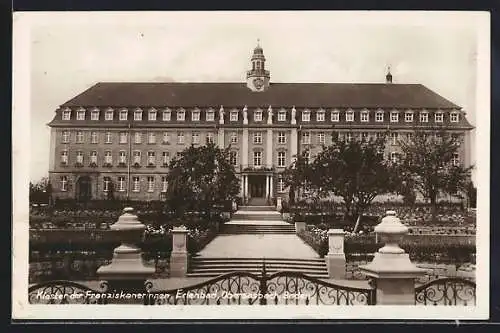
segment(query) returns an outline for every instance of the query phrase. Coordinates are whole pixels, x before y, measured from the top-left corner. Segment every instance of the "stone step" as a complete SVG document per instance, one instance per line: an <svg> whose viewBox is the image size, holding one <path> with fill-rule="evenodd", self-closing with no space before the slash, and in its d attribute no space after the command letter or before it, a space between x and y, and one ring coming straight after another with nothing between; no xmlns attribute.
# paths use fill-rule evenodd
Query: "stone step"
<svg viewBox="0 0 500 333"><path fill-rule="evenodd" d="M277 212L275 207L273 206L240 206L239 209L239 211L270 211Z"/></svg>
<svg viewBox="0 0 500 333"><path fill-rule="evenodd" d="M203 270L203 271L222 270L232 270L239 269L237 270L256 269L262 269L262 265L257 264L231 263L219 264L197 263L192 263L190 267L192 271ZM277 264L273 265L269 264L266 264L266 269L273 270L273 269L280 270L285 270L302 271L306 270L313 271L324 272L326 269L326 265L319 265L289 264Z"/></svg>
<svg viewBox="0 0 500 333"><path fill-rule="evenodd" d="M286 263L290 262L303 263L325 263L325 259L321 258L271 258L273 257L267 258L268 257L263 258L251 257L235 257L233 258L229 257L192 257L191 261L219 262L256 262L262 265L264 261L266 264L271 263L280 263L284 262Z"/></svg>
<svg viewBox="0 0 500 333"><path fill-rule="evenodd" d="M238 212L234 214L233 215L231 219L232 221L243 220L253 220L272 221L282 221L281 215L279 214L254 214L238 213Z"/></svg>
<svg viewBox="0 0 500 333"><path fill-rule="evenodd" d="M215 277L225 274L229 273L231 272L197 272L195 273L187 273L187 277L204 277L208 278ZM321 279L328 279L329 277L327 273L323 274L312 273L308 272L302 272L305 274L310 277ZM261 270L257 271L250 271L248 272L256 275L260 275L261 271ZM267 274L271 274L279 271L267 271Z"/></svg>

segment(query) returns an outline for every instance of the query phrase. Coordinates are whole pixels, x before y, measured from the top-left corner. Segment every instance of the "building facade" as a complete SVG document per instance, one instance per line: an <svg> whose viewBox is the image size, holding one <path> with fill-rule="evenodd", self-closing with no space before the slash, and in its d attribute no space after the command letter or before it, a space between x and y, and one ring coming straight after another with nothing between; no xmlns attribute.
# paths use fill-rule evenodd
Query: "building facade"
<svg viewBox="0 0 500 333"><path fill-rule="evenodd" d="M232 160L241 181L241 196L245 198L271 198L285 195L286 190L280 175L298 153L307 150L314 155L337 134L347 139L373 137L391 131L385 152L388 159L398 159L398 140L410 134L416 128L427 130L443 128L464 139L455 162L470 165L469 131L473 128L467 120L464 110L420 84L395 84L389 71L383 83L376 84L324 83L271 83L262 47L257 46L252 55L246 83L99 83L58 107L50 124L51 136L49 175L55 198L74 198L78 200L106 199L111 191L115 198L137 200L160 200L167 189L166 177L168 161L189 146L213 142L222 147L230 147Z"/></svg>

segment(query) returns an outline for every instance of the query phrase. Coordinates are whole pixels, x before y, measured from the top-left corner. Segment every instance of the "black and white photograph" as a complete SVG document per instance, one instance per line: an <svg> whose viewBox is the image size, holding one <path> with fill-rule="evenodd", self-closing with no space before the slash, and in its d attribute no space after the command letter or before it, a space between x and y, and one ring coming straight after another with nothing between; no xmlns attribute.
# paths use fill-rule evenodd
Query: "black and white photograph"
<svg viewBox="0 0 500 333"><path fill-rule="evenodd" d="M16 12L13 28L13 319L488 319L489 310L490 18L487 12L294 11L199 12Z"/></svg>

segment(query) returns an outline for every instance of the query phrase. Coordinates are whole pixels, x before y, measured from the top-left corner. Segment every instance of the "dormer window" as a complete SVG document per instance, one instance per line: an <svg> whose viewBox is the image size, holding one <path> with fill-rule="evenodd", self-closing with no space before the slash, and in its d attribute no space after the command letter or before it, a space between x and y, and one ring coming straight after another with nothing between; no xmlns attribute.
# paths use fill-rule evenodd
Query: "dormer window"
<svg viewBox="0 0 500 333"><path fill-rule="evenodd" d="M76 116L76 120L85 120L85 110L83 109L78 109L77 112Z"/></svg>
<svg viewBox="0 0 500 333"><path fill-rule="evenodd" d="M142 112L141 110L138 110L134 111L134 121L142 121Z"/></svg>
<svg viewBox="0 0 500 333"><path fill-rule="evenodd" d="M278 121L286 121L286 111L284 110L280 110L278 113Z"/></svg>
<svg viewBox="0 0 500 333"><path fill-rule="evenodd" d="M439 111L435 113L435 122L442 123L443 121L443 112L441 111Z"/></svg>
<svg viewBox="0 0 500 333"><path fill-rule="evenodd" d="M254 113L254 121L258 122L262 121L262 111L260 110L256 110Z"/></svg>
<svg viewBox="0 0 500 333"><path fill-rule="evenodd" d="M406 111L405 114L405 122L413 122L413 112L411 111Z"/></svg>
<svg viewBox="0 0 500 333"><path fill-rule="evenodd" d="M113 110L111 109L109 109L105 111L105 120L108 121L112 121L113 119Z"/></svg>
<svg viewBox="0 0 500 333"><path fill-rule="evenodd" d="M162 114L162 120L165 121L170 121L171 119L171 111L169 110L164 110Z"/></svg>
<svg viewBox="0 0 500 333"><path fill-rule="evenodd" d="M200 121L200 111L198 110L193 110L191 115L192 117L192 121Z"/></svg>
<svg viewBox="0 0 500 333"><path fill-rule="evenodd" d="M453 123L459 122L459 113L457 112L454 112L450 113L450 122L455 122Z"/></svg>
<svg viewBox="0 0 500 333"><path fill-rule="evenodd" d="M128 111L126 110L120 110L119 115L119 120L122 121L127 121L128 115Z"/></svg>
<svg viewBox="0 0 500 333"><path fill-rule="evenodd" d="M185 112L182 108L181 110L178 110L177 113L177 121L184 121L185 119Z"/></svg>
<svg viewBox="0 0 500 333"><path fill-rule="evenodd" d="M353 110L349 110L347 111L346 112L346 122L353 122L354 120L354 112Z"/></svg>
<svg viewBox="0 0 500 333"><path fill-rule="evenodd" d="M232 110L230 113L230 121L238 121L238 111L236 110Z"/></svg>
<svg viewBox="0 0 500 333"><path fill-rule="evenodd" d="M156 121L157 117L157 113L156 110L152 109L150 111L149 109L148 116L148 120L151 121Z"/></svg>
<svg viewBox="0 0 500 333"><path fill-rule="evenodd" d="M375 121L378 122L383 122L384 120L384 112L381 110L380 110L376 112Z"/></svg>
<svg viewBox="0 0 500 333"><path fill-rule="evenodd" d="M302 112L302 121L305 122L309 122L310 120L310 111L308 110L306 110Z"/></svg>
<svg viewBox="0 0 500 333"><path fill-rule="evenodd" d="M424 111L420 113L420 122L425 123L429 122L428 121L428 112L426 111Z"/></svg>
<svg viewBox="0 0 500 333"><path fill-rule="evenodd" d="M361 112L361 116L360 118L361 122L369 122L369 112L368 110L364 110Z"/></svg>
<svg viewBox="0 0 500 333"><path fill-rule="evenodd" d="M391 111L390 116L390 121L393 122L399 122L399 112L395 111Z"/></svg>
<svg viewBox="0 0 500 333"><path fill-rule="evenodd" d="M316 121L319 122L324 122L325 120L325 111L323 110L319 110L316 115Z"/></svg>
<svg viewBox="0 0 500 333"><path fill-rule="evenodd" d="M63 109L62 116L62 120L70 120L71 118L71 110L69 109L65 109L64 111Z"/></svg>
<svg viewBox="0 0 500 333"><path fill-rule="evenodd" d="M93 109L91 112L91 120L95 121L99 120L99 110L97 109Z"/></svg>
<svg viewBox="0 0 500 333"><path fill-rule="evenodd" d="M331 121L334 122L339 122L340 116L340 114L338 110L334 110L333 112L332 110L331 117Z"/></svg>
<svg viewBox="0 0 500 333"><path fill-rule="evenodd" d="M208 110L206 113L206 121L214 121L215 119L215 112L212 110Z"/></svg>

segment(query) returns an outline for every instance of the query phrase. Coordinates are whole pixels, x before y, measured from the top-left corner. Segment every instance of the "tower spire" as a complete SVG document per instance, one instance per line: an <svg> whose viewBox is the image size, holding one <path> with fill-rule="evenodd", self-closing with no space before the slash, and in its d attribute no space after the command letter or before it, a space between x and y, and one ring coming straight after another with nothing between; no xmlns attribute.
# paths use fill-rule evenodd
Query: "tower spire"
<svg viewBox="0 0 500 333"><path fill-rule="evenodd" d="M260 37L257 40L257 45L254 49L251 59L251 63L252 65L251 70L247 71L247 87L253 91L263 91L267 89L269 85L270 76L270 72L265 69L265 65L266 59L264 55L263 50L260 44Z"/></svg>

